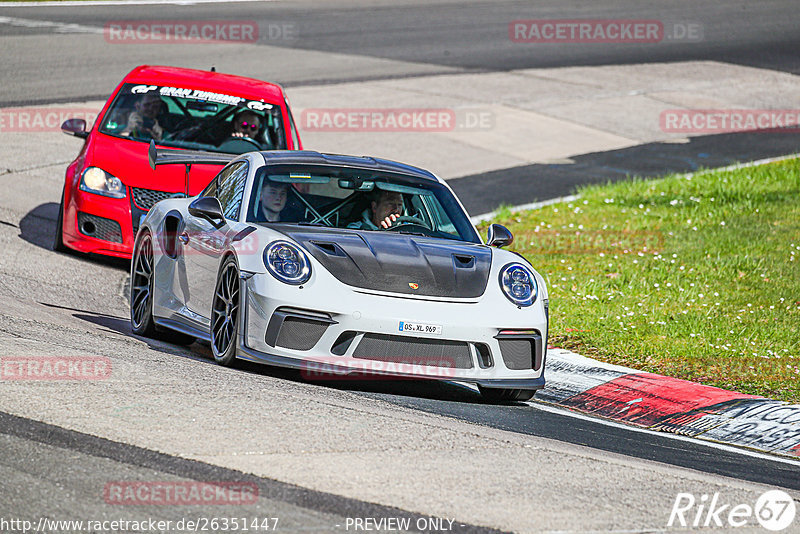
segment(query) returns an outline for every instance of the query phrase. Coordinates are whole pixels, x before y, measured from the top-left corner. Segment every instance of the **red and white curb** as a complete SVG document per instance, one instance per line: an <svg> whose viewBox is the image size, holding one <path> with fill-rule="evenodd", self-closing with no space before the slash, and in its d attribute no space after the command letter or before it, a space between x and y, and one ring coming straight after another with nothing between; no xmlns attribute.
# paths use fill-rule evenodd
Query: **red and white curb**
<svg viewBox="0 0 800 534"><path fill-rule="evenodd" d="M796 458L800 457L800 406L756 396L739 393L696 383L604 363L561 349L548 349L545 370L547 385L537 393L536 400L652 430L674 433L709 441L749 448L754 450Z"/></svg>

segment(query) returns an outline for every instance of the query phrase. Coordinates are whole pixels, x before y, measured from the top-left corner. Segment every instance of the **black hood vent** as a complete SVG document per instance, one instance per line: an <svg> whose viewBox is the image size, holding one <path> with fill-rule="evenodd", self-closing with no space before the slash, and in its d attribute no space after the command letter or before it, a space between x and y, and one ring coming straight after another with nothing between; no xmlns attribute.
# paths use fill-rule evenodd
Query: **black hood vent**
<svg viewBox="0 0 800 534"><path fill-rule="evenodd" d="M473 298L481 296L486 290L491 262L491 249L486 246L448 240L388 232L359 232L328 228L313 228L278 224L271 227L296 241L334 276L343 283L359 288L422 296Z"/></svg>

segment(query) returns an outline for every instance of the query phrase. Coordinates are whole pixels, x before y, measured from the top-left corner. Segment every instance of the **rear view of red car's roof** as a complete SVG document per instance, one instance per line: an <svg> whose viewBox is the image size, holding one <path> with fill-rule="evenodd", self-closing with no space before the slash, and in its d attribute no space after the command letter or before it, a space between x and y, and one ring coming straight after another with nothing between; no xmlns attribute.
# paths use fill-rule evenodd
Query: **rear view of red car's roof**
<svg viewBox="0 0 800 534"><path fill-rule="evenodd" d="M167 86L176 86L210 91L257 99L267 98L272 99L276 102L281 102L284 97L283 89L276 84L245 77L215 72L174 67L141 65L132 70L124 79L122 83L137 83Z"/></svg>

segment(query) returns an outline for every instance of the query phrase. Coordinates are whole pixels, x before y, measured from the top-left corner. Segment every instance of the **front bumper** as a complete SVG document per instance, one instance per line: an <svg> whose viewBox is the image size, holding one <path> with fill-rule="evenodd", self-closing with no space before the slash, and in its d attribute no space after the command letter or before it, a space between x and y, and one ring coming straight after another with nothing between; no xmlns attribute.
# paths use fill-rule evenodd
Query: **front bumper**
<svg viewBox="0 0 800 534"><path fill-rule="evenodd" d="M64 235L63 239L66 246L84 253L100 254L123 258L130 258L133 250L134 234L131 213L131 203L128 197L117 199L76 190L72 194L70 203L65 206L64 221L63 225ZM103 227L114 228L112 232L89 232L84 225L88 222L93 222L97 228ZM114 235L119 235L121 242L115 242Z"/></svg>
<svg viewBox="0 0 800 534"><path fill-rule="evenodd" d="M320 302L319 293L292 286L274 283L268 275L257 275L244 280L239 358L268 364L299 369L308 378L326 379L354 375L373 377L406 377L469 382L486 387L535 390L544 387L547 320L541 302L523 311L513 307L497 310L481 300L470 302L449 302L372 294L341 286L328 291L324 302ZM402 331L401 320L441 326L441 334L410 334ZM510 338L515 344L510 352L507 342ZM525 346L530 347L526 365Z"/></svg>
<svg viewBox="0 0 800 534"><path fill-rule="evenodd" d="M70 204L65 207L64 242L69 247L84 253L93 253L129 259L132 255L135 238L142 221L154 203L161 199L184 195L180 193L171 193L145 189L135 189L128 186L126 197L120 199L107 197L78 190L73 192ZM140 206L136 200L138 191L139 201L147 200L145 207ZM87 223L91 225L94 231L87 230ZM156 198L141 198L149 194Z"/></svg>

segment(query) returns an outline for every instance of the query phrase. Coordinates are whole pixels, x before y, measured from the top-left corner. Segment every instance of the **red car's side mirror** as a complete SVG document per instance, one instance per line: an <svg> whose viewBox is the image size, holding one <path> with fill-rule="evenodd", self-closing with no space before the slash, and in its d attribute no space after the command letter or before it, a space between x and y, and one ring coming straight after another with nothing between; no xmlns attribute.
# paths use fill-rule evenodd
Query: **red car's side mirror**
<svg viewBox="0 0 800 534"><path fill-rule="evenodd" d="M79 118L72 118L63 122L60 129L66 134L85 139L90 134L86 130L86 120Z"/></svg>

